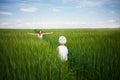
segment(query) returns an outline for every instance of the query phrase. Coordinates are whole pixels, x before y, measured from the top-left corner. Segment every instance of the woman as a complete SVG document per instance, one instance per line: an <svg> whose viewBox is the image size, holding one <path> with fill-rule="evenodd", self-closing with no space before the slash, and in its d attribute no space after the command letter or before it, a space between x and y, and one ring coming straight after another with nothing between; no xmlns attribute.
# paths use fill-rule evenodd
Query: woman
<svg viewBox="0 0 120 80"><path fill-rule="evenodd" d="M52 34L53 32L42 33L41 29L37 34L33 33L27 33L31 35L36 35L40 38L43 38L43 36L48 34Z"/></svg>
<svg viewBox="0 0 120 80"><path fill-rule="evenodd" d="M41 38L43 37L43 34L41 30L40 30L38 34L38 37Z"/></svg>

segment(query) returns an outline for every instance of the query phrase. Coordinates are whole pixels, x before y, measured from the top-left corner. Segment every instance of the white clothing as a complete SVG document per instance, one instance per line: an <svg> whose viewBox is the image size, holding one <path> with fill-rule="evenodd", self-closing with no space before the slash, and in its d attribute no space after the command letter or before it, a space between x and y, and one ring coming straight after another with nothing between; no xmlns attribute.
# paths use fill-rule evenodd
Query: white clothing
<svg viewBox="0 0 120 80"><path fill-rule="evenodd" d="M61 45L59 46L58 47L59 57L62 61L66 61L68 59L67 54L68 56L68 50L66 46L62 45Z"/></svg>
<svg viewBox="0 0 120 80"><path fill-rule="evenodd" d="M41 38L43 37L43 34L39 35L38 33L38 37Z"/></svg>

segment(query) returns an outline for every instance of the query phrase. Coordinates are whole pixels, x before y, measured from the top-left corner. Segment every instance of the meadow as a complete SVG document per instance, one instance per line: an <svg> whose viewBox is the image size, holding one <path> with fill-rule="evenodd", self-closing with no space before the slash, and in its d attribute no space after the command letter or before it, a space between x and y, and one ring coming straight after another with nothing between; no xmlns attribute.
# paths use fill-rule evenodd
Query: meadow
<svg viewBox="0 0 120 80"><path fill-rule="evenodd" d="M53 32L53 34L47 35L45 35L42 40L36 36L26 34L29 32L34 33L38 31L36 30L30 30L4 29L0 29L0 80L120 80L120 76L119 78L120 72L120 29L44 29L43 32ZM64 62L58 59L57 46L59 45L58 43L58 39L60 35L64 35L67 39L66 47L67 45L69 52L68 58L68 61Z"/></svg>

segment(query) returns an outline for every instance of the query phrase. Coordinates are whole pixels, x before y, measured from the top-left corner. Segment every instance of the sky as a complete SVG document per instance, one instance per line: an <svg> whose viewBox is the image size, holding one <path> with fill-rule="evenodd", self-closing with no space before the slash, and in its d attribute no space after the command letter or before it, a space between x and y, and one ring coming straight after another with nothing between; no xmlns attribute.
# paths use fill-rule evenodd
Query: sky
<svg viewBox="0 0 120 80"><path fill-rule="evenodd" d="M0 0L0 28L17 29L42 29L59 28L120 28L120 0Z"/></svg>

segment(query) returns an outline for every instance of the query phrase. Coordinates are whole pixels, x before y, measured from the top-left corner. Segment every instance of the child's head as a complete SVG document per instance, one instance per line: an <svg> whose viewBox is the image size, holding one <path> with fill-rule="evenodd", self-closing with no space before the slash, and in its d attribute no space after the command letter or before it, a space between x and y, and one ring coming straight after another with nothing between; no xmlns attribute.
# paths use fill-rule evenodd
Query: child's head
<svg viewBox="0 0 120 80"><path fill-rule="evenodd" d="M67 41L65 37L64 36L60 36L59 39L59 44L65 44Z"/></svg>

